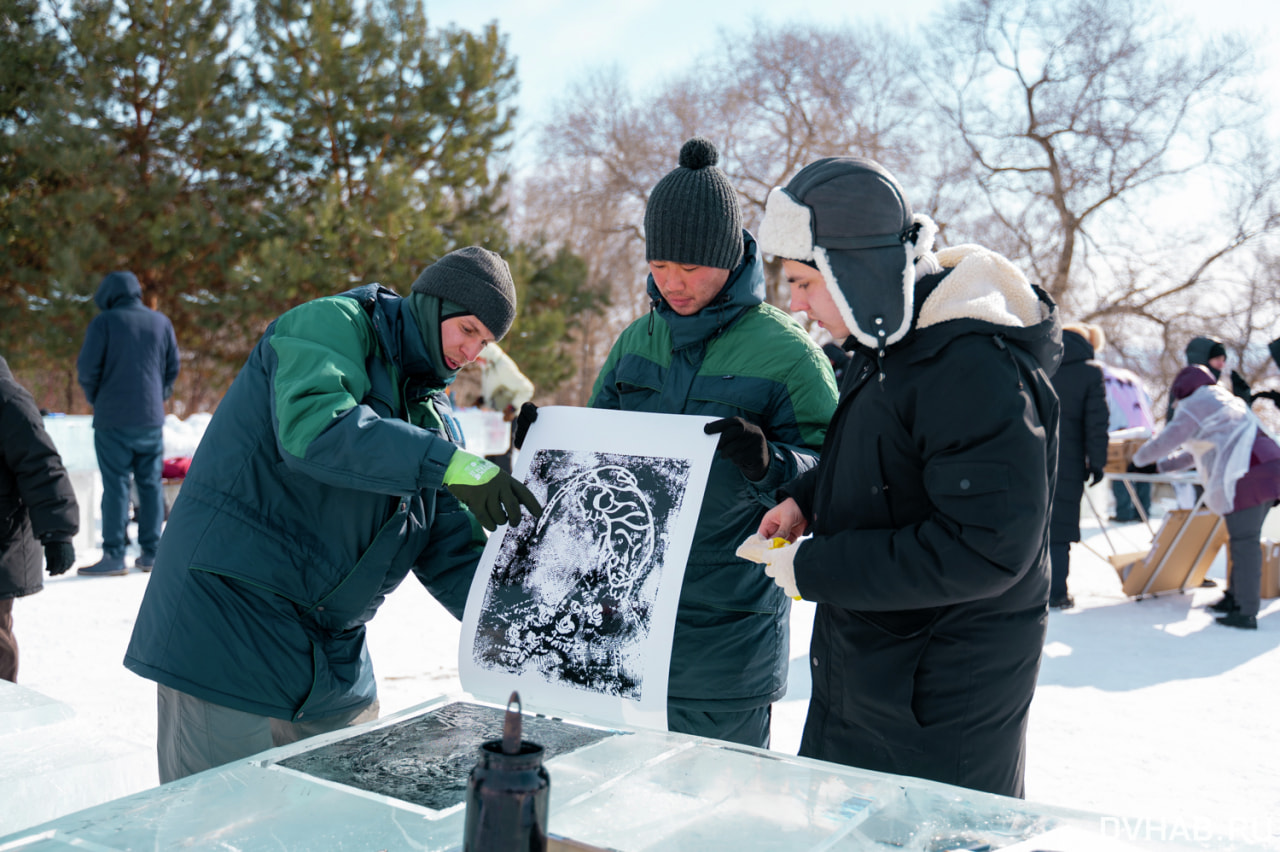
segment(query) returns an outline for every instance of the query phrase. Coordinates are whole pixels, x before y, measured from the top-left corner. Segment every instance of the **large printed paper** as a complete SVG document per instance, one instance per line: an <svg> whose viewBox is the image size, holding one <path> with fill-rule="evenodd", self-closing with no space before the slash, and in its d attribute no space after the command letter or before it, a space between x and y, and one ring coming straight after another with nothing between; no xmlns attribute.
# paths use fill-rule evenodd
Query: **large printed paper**
<svg viewBox="0 0 1280 852"><path fill-rule="evenodd" d="M472 695L501 704L515 688L527 707L611 723L665 730L668 665L680 588L717 439L701 430L713 418L544 406L527 436L512 474L526 482L545 508L538 521L525 514L516 528L498 527L487 543L468 598L459 649L460 683Z"/></svg>

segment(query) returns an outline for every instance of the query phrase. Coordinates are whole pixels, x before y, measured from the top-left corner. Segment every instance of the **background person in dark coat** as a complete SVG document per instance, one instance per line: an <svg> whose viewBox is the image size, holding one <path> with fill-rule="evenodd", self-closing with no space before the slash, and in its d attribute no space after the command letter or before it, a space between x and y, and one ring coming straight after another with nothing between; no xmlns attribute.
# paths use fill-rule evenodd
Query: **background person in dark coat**
<svg viewBox="0 0 1280 852"><path fill-rule="evenodd" d="M1049 606L1055 608L1070 608L1074 601L1067 591L1071 542L1080 541L1080 511L1086 478L1091 486L1103 480L1107 453L1109 413L1102 366L1094 360L1096 348L1100 348L1103 340L1100 330L1081 324L1070 324L1063 327L1063 360L1051 382L1060 400L1057 485L1053 500L1050 527L1051 580Z"/></svg>
<svg viewBox="0 0 1280 852"><path fill-rule="evenodd" d="M128 572L124 562L131 476L138 491L138 540L142 551L135 564L146 572L153 566L165 514L162 488L164 403L170 396L179 371L179 355L173 327L166 316L143 305L140 283L132 272L113 272L103 278L94 299L101 312L90 324L77 361L78 380L93 410L94 444L103 484L102 503L103 560L80 569L77 573L92 576L118 575Z"/></svg>
<svg viewBox="0 0 1280 852"><path fill-rule="evenodd" d="M793 311L805 310L854 352L817 466L784 485L789 496L766 514L757 533L794 539L809 531L813 538L768 552L766 571L786 591L817 602L810 656L812 695L799 754L881 771L920 777L1010 796L1023 794L1026 726L1047 623L1049 503L1056 471L1058 402L1049 379L1062 353L1054 303L1001 256L972 244L932 252L935 224L912 210L894 176L870 160L838 157L814 162L769 195L759 238L764 251L784 259Z"/></svg>
<svg viewBox="0 0 1280 852"><path fill-rule="evenodd" d="M33 396L16 382L5 359L0 356L0 680L17 681L18 648L13 629L12 608L14 598L34 594L42 589L41 550L51 576L64 573L75 561L72 541L79 528L79 510L72 485L53 442L45 429Z"/></svg>

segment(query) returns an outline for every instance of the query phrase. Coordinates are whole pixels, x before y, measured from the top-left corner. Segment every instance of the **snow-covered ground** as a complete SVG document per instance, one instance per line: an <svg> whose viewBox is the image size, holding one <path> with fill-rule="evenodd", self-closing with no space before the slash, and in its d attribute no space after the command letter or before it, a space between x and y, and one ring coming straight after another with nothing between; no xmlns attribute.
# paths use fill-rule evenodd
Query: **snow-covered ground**
<svg viewBox="0 0 1280 852"><path fill-rule="evenodd" d="M1078 606L1072 610L1052 613L1028 742L1027 796L1030 800L1124 816L1134 836L1192 838L1210 833L1280 849L1280 724L1274 715L1280 688L1280 599L1265 601L1256 633L1218 627L1204 606L1216 600L1221 590L1208 588L1135 601L1123 597L1115 571L1102 557L1113 550L1085 507L1085 542L1074 549L1070 585ZM73 706L79 721L148 755L154 754L155 685L124 670L121 661L148 576L135 571L124 577L84 578L72 574L48 579L44 593L15 601L13 616L21 650L20 684ZM411 580L390 596L368 630L384 715L441 694L461 693L457 670L458 622ZM792 624L791 680L787 697L774 708L773 749L794 754L799 741L809 694L807 651L813 604L796 604ZM1112 546L1124 552L1145 550L1151 536L1140 523L1108 527ZM1269 518L1269 537L1280 538L1279 509ZM1093 503L1105 512L1106 485L1093 490ZM1226 565L1222 552L1209 573L1221 582ZM100 552L81 550L77 564L92 564Z"/></svg>

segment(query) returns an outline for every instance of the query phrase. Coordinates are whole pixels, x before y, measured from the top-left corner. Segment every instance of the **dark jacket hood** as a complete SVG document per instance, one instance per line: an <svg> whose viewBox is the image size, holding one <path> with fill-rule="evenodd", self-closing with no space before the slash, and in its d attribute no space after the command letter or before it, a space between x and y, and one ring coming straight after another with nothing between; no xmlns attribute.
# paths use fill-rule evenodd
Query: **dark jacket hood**
<svg viewBox="0 0 1280 852"><path fill-rule="evenodd" d="M457 372L446 370L440 350L438 330L434 337L435 347L431 347L426 337L419 329L418 322L409 300L378 284L366 284L342 294L358 301L368 312L382 349L387 357L401 373L403 378L417 387L440 389L451 383ZM439 297L417 294L429 307L427 319L438 327Z"/></svg>
<svg viewBox="0 0 1280 852"><path fill-rule="evenodd" d="M671 327L673 347L678 350L713 337L728 327L746 310L765 301L765 283L757 243L750 233L743 230L744 249L743 257L715 298L699 312L690 316L680 316L663 299L651 274L647 278L647 291L652 303L652 307Z"/></svg>
<svg viewBox="0 0 1280 852"><path fill-rule="evenodd" d="M1185 353L1187 363L1193 365L1198 364L1208 366L1209 359L1217 355L1226 355L1224 344L1213 337L1194 337L1186 346Z"/></svg>
<svg viewBox="0 0 1280 852"><path fill-rule="evenodd" d="M1063 349L1062 364L1081 362L1092 360L1095 356L1095 350L1084 337L1073 331L1064 330L1062 337L1063 343Z"/></svg>
<svg viewBox="0 0 1280 852"><path fill-rule="evenodd" d="M121 306L131 301L141 303L141 289L139 281L132 272L111 272L103 278L98 287L94 299L95 303L100 310L104 311Z"/></svg>

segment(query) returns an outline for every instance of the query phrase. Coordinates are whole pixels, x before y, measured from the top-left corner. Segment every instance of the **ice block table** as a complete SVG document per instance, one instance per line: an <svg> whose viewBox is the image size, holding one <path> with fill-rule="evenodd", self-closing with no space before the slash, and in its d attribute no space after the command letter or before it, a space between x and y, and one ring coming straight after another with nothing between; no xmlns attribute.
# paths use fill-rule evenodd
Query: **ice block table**
<svg viewBox="0 0 1280 852"><path fill-rule="evenodd" d="M546 766L551 778L549 831L555 836L609 850L644 850L924 850L1040 848L1020 845L1051 831L1084 839L1076 848L1249 850L1224 838L1204 838L1203 843L1146 845L1113 837L1122 822L1095 814L1048 807L930 782L872 772L679 734L611 729L565 720L526 716L526 738L549 746ZM71 814L0 838L0 852L29 852L185 849L252 850L455 850L463 833L465 783L479 744L499 729L502 708L462 698L441 697L381 720L262 753L251 758Z"/></svg>
<svg viewBox="0 0 1280 852"><path fill-rule="evenodd" d="M154 785L154 760L140 760L136 748L122 740L95 734L77 720L71 706L15 683L0 679L0 832L8 833L20 827L29 826Z"/></svg>

